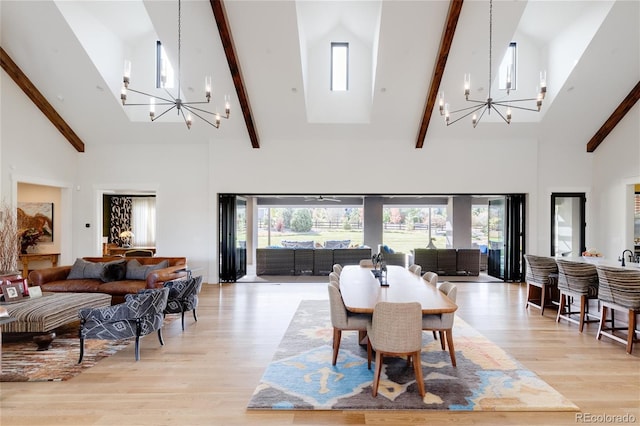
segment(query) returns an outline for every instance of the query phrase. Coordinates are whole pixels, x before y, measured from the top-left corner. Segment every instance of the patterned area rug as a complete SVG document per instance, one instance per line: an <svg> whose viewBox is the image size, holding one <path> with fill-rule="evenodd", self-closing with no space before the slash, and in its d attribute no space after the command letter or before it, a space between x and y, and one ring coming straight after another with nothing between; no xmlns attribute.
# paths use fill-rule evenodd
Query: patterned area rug
<svg viewBox="0 0 640 426"><path fill-rule="evenodd" d="M440 342L434 340L431 333L423 332L422 366L427 394L423 399L419 396L412 367L408 367L406 359L385 358L377 399L371 396L374 362L370 371L367 367L366 346L359 346L356 331L343 332L337 366L332 366L332 333L328 301L302 301L271 363L267 368L248 405L249 409L312 410L349 409L420 409L478 411L575 411L580 409L518 362L459 318L455 322L454 339L458 367L452 367L448 351L441 350Z"/></svg>
<svg viewBox="0 0 640 426"><path fill-rule="evenodd" d="M85 350L82 364L78 364L79 353L78 322L54 330L57 336L47 351L38 351L35 343L28 337L10 340L7 334L3 334L2 351L2 373L0 377L0 382L51 381L61 381L68 380L93 366L102 359L112 355L131 344L135 343L133 339L113 341L89 339L85 341ZM157 339L157 334L153 333L148 337Z"/></svg>

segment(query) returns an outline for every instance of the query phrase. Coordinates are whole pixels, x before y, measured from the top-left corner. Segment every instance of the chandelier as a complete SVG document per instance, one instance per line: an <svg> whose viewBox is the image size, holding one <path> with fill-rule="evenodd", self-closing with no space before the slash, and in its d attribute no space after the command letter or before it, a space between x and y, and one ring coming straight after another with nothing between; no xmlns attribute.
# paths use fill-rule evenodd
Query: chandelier
<svg viewBox="0 0 640 426"><path fill-rule="evenodd" d="M220 127L221 118L228 119L230 114L230 105L229 96L225 95L225 111L223 116L217 112L210 112L195 105L209 104L211 97L211 76L205 77L205 95L206 101L192 102L186 102L180 98L181 88L181 0L178 0L178 44L177 97L175 97L166 89L166 73L162 72L160 78L160 86L166 92L167 97L156 96L145 92L129 88L131 72L131 62L126 59L124 69L123 86L121 92L121 100L123 106L148 106L151 121L155 121L170 111L177 110L177 114L183 118L189 130L192 124L192 116L196 116L207 123L216 128ZM148 103L126 103L127 97L127 91L150 97ZM156 106L165 106L167 107L163 112L156 116L155 111ZM213 116L213 121L209 118L205 118L205 115Z"/></svg>
<svg viewBox="0 0 640 426"><path fill-rule="evenodd" d="M511 124L512 108L516 109L539 112L546 93L546 72L540 72L540 83L538 89L538 93L536 98L519 99L504 99L496 100L491 97L492 79L492 0L489 0L489 65L488 98L485 100L478 100L470 99L470 74L465 74L464 79L464 91L465 99L474 105L451 111L447 102L445 104L444 95L441 91L439 98L439 107L440 115L443 115L447 126L451 125L464 118L472 114L472 124L474 129L486 112L489 116L492 110L496 112L507 124ZM512 84L513 64L506 69L506 89L507 97L510 93ZM526 107L514 105L512 103L531 102L535 101L535 107ZM463 115L451 121L451 115L459 113Z"/></svg>

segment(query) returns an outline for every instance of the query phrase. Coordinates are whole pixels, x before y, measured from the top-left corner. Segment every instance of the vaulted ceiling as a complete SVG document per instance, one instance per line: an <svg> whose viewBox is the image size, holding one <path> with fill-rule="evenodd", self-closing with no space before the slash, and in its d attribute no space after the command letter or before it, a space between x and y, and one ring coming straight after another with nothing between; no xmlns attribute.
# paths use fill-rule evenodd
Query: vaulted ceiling
<svg viewBox="0 0 640 426"><path fill-rule="evenodd" d="M5 1L0 2L1 47L34 88L84 144L117 143L172 143L177 140L199 143L222 141L268 150L273 140L313 144L332 139L364 143L371 140L384 140L405 148L428 146L430 138L474 138L469 118L447 128L438 110L437 97L442 91L453 109L464 108L463 76L470 72L472 97L486 100L490 83L493 98L504 98L495 78L489 82L489 1L451 1L439 0L357 1L183 0L181 7L181 52L178 56L178 1ZM535 99L540 70L547 71L548 90L541 112L513 111L512 132L531 133L531 127L550 122L588 123L584 133L584 145L613 124L637 99L640 76L640 21L638 1L519 1L497 0L493 3L492 76L498 78L501 59L511 41L518 42L518 90L509 97ZM204 76L213 75L213 95L208 110L222 112L225 93L231 97L231 117L215 129L195 117L191 130L187 130L183 119L173 112L150 124L147 107L122 106L120 99L124 59L132 61L131 86L147 92L153 91L155 40L161 40L174 67L180 62L182 99L187 102L204 100ZM332 40L350 42L349 92L339 93L329 91L329 45ZM496 114L483 117L479 126L506 126ZM147 101L129 92L128 103Z"/></svg>

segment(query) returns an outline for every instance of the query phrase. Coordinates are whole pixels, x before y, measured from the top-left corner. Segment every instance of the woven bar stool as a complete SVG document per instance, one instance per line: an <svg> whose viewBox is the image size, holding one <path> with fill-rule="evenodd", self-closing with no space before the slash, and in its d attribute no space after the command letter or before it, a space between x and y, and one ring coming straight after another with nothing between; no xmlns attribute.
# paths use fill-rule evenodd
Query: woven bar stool
<svg viewBox="0 0 640 426"><path fill-rule="evenodd" d="M526 254L524 255L527 266L526 278L527 286L527 300L525 308L532 306L541 310L543 316L545 307L558 303L553 301L553 289L557 288L558 274L558 267L554 258L549 257L530 255ZM539 290L539 297L535 294Z"/></svg>
<svg viewBox="0 0 640 426"><path fill-rule="evenodd" d="M600 325L597 336L598 341L604 336L621 343L626 344L626 352L631 354L634 341L637 341L636 334L637 315L640 311L640 269L604 266L598 265L596 269L599 277L599 285L598 298L602 306ZM616 327L615 320L615 310L626 312L628 319L626 327ZM626 330L626 336L620 337L622 330ZM610 310L610 319L606 319L608 310Z"/></svg>
<svg viewBox="0 0 640 426"><path fill-rule="evenodd" d="M558 279L558 287L560 294L560 303L556 319L557 323L562 319L579 325L579 331L582 332L585 322L598 322L600 318L599 314L593 314L589 312L589 300L597 300L598 294L598 275L595 265L588 263L571 261L562 259L556 259L559 274ZM574 298L579 300L579 311L572 310L572 302ZM579 315L578 320L574 317L577 313Z"/></svg>

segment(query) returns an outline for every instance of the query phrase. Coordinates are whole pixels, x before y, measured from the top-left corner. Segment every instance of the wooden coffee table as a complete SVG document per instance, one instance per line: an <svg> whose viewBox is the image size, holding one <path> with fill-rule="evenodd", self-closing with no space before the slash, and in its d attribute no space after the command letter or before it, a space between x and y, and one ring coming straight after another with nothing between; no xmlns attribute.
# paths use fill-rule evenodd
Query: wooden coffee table
<svg viewBox="0 0 640 426"><path fill-rule="evenodd" d="M111 306L111 296L103 293L57 293L45 292L41 298L28 298L15 302L3 304L9 314L15 321L2 325L2 333L14 333L31 334L38 345L38 350L47 350L55 337L53 330L64 325L79 320L78 314L80 309Z"/></svg>

